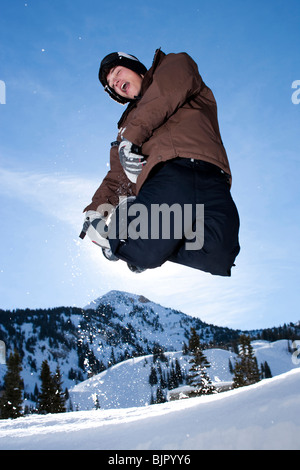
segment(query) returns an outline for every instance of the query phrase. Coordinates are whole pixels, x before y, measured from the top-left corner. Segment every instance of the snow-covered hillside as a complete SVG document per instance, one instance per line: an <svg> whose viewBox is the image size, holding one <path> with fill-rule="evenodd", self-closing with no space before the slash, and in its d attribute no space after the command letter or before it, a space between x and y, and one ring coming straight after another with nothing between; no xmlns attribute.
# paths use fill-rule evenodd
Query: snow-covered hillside
<svg viewBox="0 0 300 470"><path fill-rule="evenodd" d="M153 363L153 355L130 359L118 364L99 374L75 386L70 392L71 401L74 409L83 410L87 410L95 408L96 399L102 410L103 409L124 408L149 405L151 401L151 396L155 397L157 385L150 386L149 378L152 367L164 374L170 369L170 365L174 364L176 358L177 359L183 372L187 372L189 368L189 362L190 356L184 356L181 351L173 353L166 353L167 362L158 361ZM235 354L225 350L215 349L205 351L206 356L211 363L211 367L208 372L213 382L219 385L222 383L231 383L232 379L232 375L229 371L229 359L234 363ZM160 375L157 371L158 381L158 386L160 382Z"/></svg>
<svg viewBox="0 0 300 470"><path fill-rule="evenodd" d="M281 340L273 342L258 340L252 342L259 366L267 361L273 376L254 385L213 395L149 405L163 376L165 381L172 368L179 364L183 374L187 371L189 357L183 354L182 347L192 326L196 328L204 344L212 340L216 343L237 338L240 332L205 324L199 320L153 303L141 296L113 291L88 306L82 311L62 308L52 312L46 311L2 312L2 339L12 338L24 353L23 361L25 377L34 384L37 378L39 362L46 357L52 366L58 360L65 375L69 374L70 368L77 373L77 381L69 377L71 385L69 391L74 411L55 415L31 415L13 420L0 420L0 449L64 449L151 450L236 449L300 449L300 367L292 361L291 341ZM234 365L235 354L228 350L215 348L204 351L211 366L208 372L213 382L219 386L230 385L232 378L229 365ZM86 380L78 382L78 372L75 368L86 366L90 368L93 360L107 361L112 354L113 349L120 362ZM150 353L158 342L166 351L169 345L173 351L159 355L156 359ZM150 384L149 375L154 366L158 380L156 384ZM121 361L121 353L125 357L130 353L138 352L140 356ZM148 352L142 356L142 351Z"/></svg>
<svg viewBox="0 0 300 470"><path fill-rule="evenodd" d="M7 355L16 348L22 356L22 376L25 388L25 405L34 407L37 399L36 388L40 389L40 375L42 363L46 358L53 373L59 364L62 375L64 389L71 390L77 383L80 390L84 390L84 398L78 401L79 393L77 388L73 409L86 409L88 402L91 409L92 398L87 399L87 391L93 383L95 398L97 394L102 408L115 407L118 402L125 406L142 406L150 401L152 390L148 383L149 367L144 367L144 362L137 359L127 363L132 374L125 373L124 360L133 357L149 355L158 343L166 351L176 351L180 357L184 343L188 343L191 326L196 329L202 343L207 344L211 342L218 347L225 344L230 345L237 344L241 331L204 323L199 319L157 304L140 295L117 291L111 291L89 304L85 309L70 307L60 307L55 309L0 311L0 338L6 345ZM288 347L288 341L271 343L260 341L254 344L259 366L267 360L273 376L287 371L294 367ZM212 381L228 382L229 352L225 351L216 358L209 358L214 350L209 350L208 357L212 365L210 371ZM117 385L112 393L109 382L117 371L124 374L122 387L129 390L137 390L130 397ZM298 325L278 331L281 337L299 337L300 329ZM107 369L103 374L101 388L97 384L97 377L86 384L84 380ZM7 366L0 364L0 390L3 383ZM256 337L264 337L264 331L244 332ZM130 384L123 385L130 376ZM224 363L220 372L222 354ZM117 369L108 367L117 363ZM141 386L142 378L147 380ZM181 367L185 368L184 359Z"/></svg>
<svg viewBox="0 0 300 470"><path fill-rule="evenodd" d="M0 420L0 449L63 449L80 450L103 449L111 451L111 455L115 456L114 450L166 450L233 449L237 450L244 449L256 450L265 449L281 450L300 450L300 368L270 379L266 379L254 385L218 394L156 405L140 407L109 410L94 410L42 416L30 416L13 420Z"/></svg>
<svg viewBox="0 0 300 470"><path fill-rule="evenodd" d="M152 355L135 358L124 361L93 377L77 385L70 390L70 395L74 410L89 410L95 408L96 404L104 409L135 407L150 404L151 396L155 397L157 386L150 386L149 379L152 366L159 370L165 375L177 358L183 372L187 372L189 368L189 362L190 356L185 356L180 352L164 353L167 360L154 362ZM252 344L259 366L267 361L273 376L286 372L299 366L293 363L287 340L280 340L272 343L265 341L253 341ZM230 363L234 366L236 354L223 349L209 349L204 352L211 366L207 371L212 381L216 387L229 386L233 377L230 371ZM159 385L159 373L157 373Z"/></svg>
<svg viewBox="0 0 300 470"><path fill-rule="evenodd" d="M212 341L216 344L227 343L238 339L240 332L236 330L205 324L201 320L155 303L140 295L117 291L110 291L82 309L71 307L61 307L53 309L0 311L0 339L6 344L7 356L16 348L22 356L22 375L27 396L33 393L36 387L40 388L40 374L42 362L47 359L52 373L59 364L63 379L63 387L69 389L86 378L102 371L112 364L120 362L130 357L150 354L157 343L166 351L181 351L184 343L187 343L191 327L195 328L204 344ZM6 370L5 365L0 365L0 389L2 384Z"/></svg>
<svg viewBox="0 0 300 470"><path fill-rule="evenodd" d="M299 366L298 361L293 362L292 355L290 349L290 343L286 340L280 340L272 342L259 340L251 342L258 364L262 364L266 361L269 366L273 376L281 374L295 367Z"/></svg>

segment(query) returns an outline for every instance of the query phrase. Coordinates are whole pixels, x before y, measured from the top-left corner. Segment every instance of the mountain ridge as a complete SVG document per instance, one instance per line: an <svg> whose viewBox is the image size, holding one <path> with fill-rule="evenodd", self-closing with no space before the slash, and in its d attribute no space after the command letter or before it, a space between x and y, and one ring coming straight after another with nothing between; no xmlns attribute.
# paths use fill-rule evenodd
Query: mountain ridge
<svg viewBox="0 0 300 470"><path fill-rule="evenodd" d="M208 324L199 319L171 308L164 307L140 295L121 291L112 290L88 304L85 308L71 307L59 307L48 309L31 309L8 311L0 310L0 339L5 343L7 356L14 348L18 350L22 358L22 376L25 386L25 395L29 400L40 386L39 377L42 361L47 359L52 372L59 363L63 378L63 386L68 389L92 376L101 372L114 365L132 357L142 356L153 353L154 348L160 347L163 351L181 351L187 342L191 327L195 328L203 345L207 347L235 347L242 331ZM273 340L282 338L289 339L300 338L300 327L291 324L282 329L271 329L265 339ZM265 330L255 330L248 332L253 338L262 336ZM0 388L2 384L6 367L0 365Z"/></svg>

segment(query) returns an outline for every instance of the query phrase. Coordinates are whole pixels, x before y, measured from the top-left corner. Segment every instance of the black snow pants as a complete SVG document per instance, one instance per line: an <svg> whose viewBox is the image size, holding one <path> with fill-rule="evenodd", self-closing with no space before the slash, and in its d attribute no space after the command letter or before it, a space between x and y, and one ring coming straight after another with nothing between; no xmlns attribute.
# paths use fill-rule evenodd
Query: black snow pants
<svg viewBox="0 0 300 470"><path fill-rule="evenodd" d="M124 232L124 217L116 211L116 223L115 236L109 239L112 251L116 256L130 264L145 269L160 267L166 261L174 262L210 273L214 275L231 276L231 269L240 250L238 237L239 227L239 215L231 194L227 177L218 167L202 161L183 158L177 158L158 165L154 169L142 187L134 202L128 205L126 211L125 226L128 230ZM194 245L192 238L194 234Z"/></svg>

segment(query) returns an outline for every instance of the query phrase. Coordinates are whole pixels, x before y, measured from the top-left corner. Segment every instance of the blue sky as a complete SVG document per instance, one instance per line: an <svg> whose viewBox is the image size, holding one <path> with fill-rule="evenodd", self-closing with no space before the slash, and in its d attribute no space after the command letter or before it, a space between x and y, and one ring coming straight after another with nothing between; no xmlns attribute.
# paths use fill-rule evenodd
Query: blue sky
<svg viewBox="0 0 300 470"><path fill-rule="evenodd" d="M299 141L300 105L292 103L292 83L300 78L299 55L300 33L300 4L298 0L222 1L207 2L202 0L138 2L105 2L93 0L0 0L0 79L5 83L6 103L0 105L0 308L43 308L64 305L84 306L109 290L118 289L141 294L163 305L173 307L212 323L241 329L267 327L300 320L299 303L300 256L298 246L300 237L299 202L300 146ZM99 61L109 52L122 51L134 54L149 68L157 47L167 53L185 51L193 57L205 82L213 91L217 100L221 132L233 173L232 193L239 210L241 221L240 241L241 251L231 279L224 279L168 263L163 267L137 276L129 272L124 264L107 262L96 247L78 238L83 219L82 211L108 170L110 142L116 139L116 124L124 108L108 98L97 81Z"/></svg>

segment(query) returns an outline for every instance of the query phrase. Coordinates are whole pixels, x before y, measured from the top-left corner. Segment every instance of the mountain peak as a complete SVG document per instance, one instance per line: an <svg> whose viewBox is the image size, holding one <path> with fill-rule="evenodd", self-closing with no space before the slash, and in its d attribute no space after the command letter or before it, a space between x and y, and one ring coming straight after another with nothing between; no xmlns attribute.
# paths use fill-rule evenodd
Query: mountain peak
<svg viewBox="0 0 300 470"><path fill-rule="evenodd" d="M94 300L84 307L84 309L96 309L102 304L109 304L113 305L130 302L132 303L140 303L144 304L149 303L154 303L141 294L135 294L117 290L112 290Z"/></svg>

